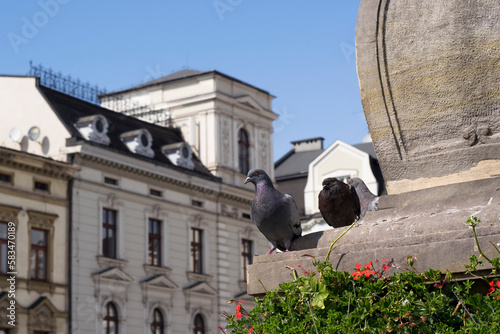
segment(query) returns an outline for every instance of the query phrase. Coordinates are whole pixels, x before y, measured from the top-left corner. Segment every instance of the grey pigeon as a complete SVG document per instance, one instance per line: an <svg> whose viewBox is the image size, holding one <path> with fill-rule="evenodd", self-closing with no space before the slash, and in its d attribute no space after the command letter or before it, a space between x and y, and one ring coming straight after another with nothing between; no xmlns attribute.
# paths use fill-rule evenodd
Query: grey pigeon
<svg viewBox="0 0 500 334"><path fill-rule="evenodd" d="M336 228L352 224L360 216L360 203L354 187L343 182L335 178L327 178L322 181L323 188L319 194L318 199L318 203L319 209L325 221L331 226Z"/></svg>
<svg viewBox="0 0 500 334"><path fill-rule="evenodd" d="M282 193L275 189L271 180L264 170L260 169L251 169L248 173L244 184L251 183L255 184L255 194L251 208L251 218L256 225L266 238L270 241L273 247L266 254L270 254L277 248L282 251L289 251L292 241L301 236L302 230L299 216L296 204L294 200L290 195Z"/></svg>
<svg viewBox="0 0 500 334"><path fill-rule="evenodd" d="M355 177L350 179L349 184L353 186L356 190L360 202L361 210L360 219L362 219L368 211L378 211L378 203L379 197L370 192L363 180L359 178Z"/></svg>

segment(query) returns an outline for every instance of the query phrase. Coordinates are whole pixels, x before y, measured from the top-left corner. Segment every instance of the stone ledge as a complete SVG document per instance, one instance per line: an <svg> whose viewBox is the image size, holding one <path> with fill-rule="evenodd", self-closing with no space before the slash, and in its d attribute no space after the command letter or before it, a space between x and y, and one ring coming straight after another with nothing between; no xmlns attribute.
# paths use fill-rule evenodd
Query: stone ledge
<svg viewBox="0 0 500 334"><path fill-rule="evenodd" d="M417 255L416 270L421 271L431 268L458 273L465 271L464 265L469 263L468 258L473 254L478 254L473 238L472 230L464 224L470 215L477 216L482 222L477 229L478 237L484 252L493 256L495 251L488 241L500 243L500 178L449 185L381 198L381 211L369 213L339 241L329 257L336 270L354 271L357 263L364 264L370 261L394 260L398 270L404 270L406 256ZM296 268L298 264L307 269L313 268L310 256L324 260L331 243L348 227L344 227L306 235L296 240L291 247L292 252L257 256L248 269L248 294L259 295L265 293L264 286L266 290L278 288L281 282L291 280L291 271L284 266ZM300 275L302 270L296 270Z"/></svg>

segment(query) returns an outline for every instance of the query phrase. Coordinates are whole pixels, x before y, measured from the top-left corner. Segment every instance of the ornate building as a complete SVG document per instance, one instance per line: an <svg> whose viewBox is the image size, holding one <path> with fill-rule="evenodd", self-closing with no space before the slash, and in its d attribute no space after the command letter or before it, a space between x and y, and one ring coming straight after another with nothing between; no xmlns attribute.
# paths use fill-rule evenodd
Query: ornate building
<svg viewBox="0 0 500 334"><path fill-rule="evenodd" d="M78 169L68 190L69 216L55 212L68 228L67 234L53 236L54 246L66 241L69 234L69 251L58 251L53 261L67 261L69 268L69 296L64 307L53 301L54 307L62 313L67 312L68 331L74 333L100 333L114 330L114 333L148 333L152 330L165 333L191 333L196 329L211 333L224 324L221 314L225 311L231 312L234 306L227 304L228 300L249 298L246 294L246 268L254 254L261 254L268 250L268 243L251 221L249 212L254 190L228 184L212 174L198 158L196 152L183 139L183 133L177 128L159 126L100 107L42 86L37 77L0 77L0 106L7 116L0 125L0 146L52 158L55 164L66 165L54 160L61 160ZM55 219L51 207L46 205L35 211ZM47 277L56 277L63 268L53 265ZM247 124L248 136L258 132ZM26 200L20 199L17 204L7 204L16 208ZM225 170L216 164L215 172ZM248 144L251 157L253 144ZM53 328L44 332L56 333Z"/></svg>
<svg viewBox="0 0 500 334"><path fill-rule="evenodd" d="M105 107L143 120L161 125L172 125L180 128L186 140L203 163L215 175L222 178L225 183L241 186L247 172L251 168L259 167L267 171L274 180L273 159L272 122L279 116L272 112L272 101L274 97L265 91L214 70L202 72L190 69L180 71L128 89L101 95L101 105Z"/></svg>
<svg viewBox="0 0 500 334"><path fill-rule="evenodd" d="M67 333L69 309L68 299L69 295L69 263L68 216L69 210L67 192L70 180L77 169L65 163L15 150L0 147L0 324L0 333Z"/></svg>

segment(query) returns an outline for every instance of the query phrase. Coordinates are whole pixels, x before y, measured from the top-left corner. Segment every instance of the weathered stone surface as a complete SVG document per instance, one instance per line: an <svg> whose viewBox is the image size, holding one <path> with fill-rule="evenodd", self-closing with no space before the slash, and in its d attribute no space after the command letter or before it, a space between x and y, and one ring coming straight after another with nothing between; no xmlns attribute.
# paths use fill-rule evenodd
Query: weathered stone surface
<svg viewBox="0 0 500 334"><path fill-rule="evenodd" d="M382 0L361 0L358 16L356 38L357 64L363 108L373 142L387 185L388 193L393 194L411 190L401 181L432 177L439 177L468 171L483 160L500 159L500 3L496 0L469 1L455 0L444 1ZM400 181L397 188L393 182Z"/></svg>
<svg viewBox="0 0 500 334"><path fill-rule="evenodd" d="M355 263L364 264L373 260L394 260L400 271L404 269L406 256L417 255L415 268L420 271L431 268L458 273L465 271L464 266L472 254L478 254L473 238L472 230L463 224L471 214L482 220L477 230L483 251L492 254L493 248L488 241L500 243L500 177L490 179L449 185L396 195L380 197L380 211L368 213L358 226L353 227L338 243L330 256L330 260L338 270L354 271ZM309 254L319 259L324 259L331 244L347 227L306 235L296 240L291 246L294 251L266 256L262 255L254 258L254 264L248 267L248 293L255 295L262 294L267 289L277 288L281 282L291 280L291 271L284 266L296 267L298 274L303 271L297 267L298 263L305 268L312 268L311 258L303 255Z"/></svg>

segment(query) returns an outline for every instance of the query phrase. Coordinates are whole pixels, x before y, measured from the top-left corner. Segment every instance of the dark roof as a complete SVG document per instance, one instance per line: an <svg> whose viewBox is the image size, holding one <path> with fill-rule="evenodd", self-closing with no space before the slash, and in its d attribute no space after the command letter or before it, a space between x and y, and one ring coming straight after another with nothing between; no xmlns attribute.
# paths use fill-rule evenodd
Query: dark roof
<svg viewBox="0 0 500 334"><path fill-rule="evenodd" d="M192 69L185 69L141 84L129 88L107 93L100 95L102 97L110 96L131 91L152 86L184 79L187 78L209 74L219 75L231 80L235 81L250 87L267 94L270 95L269 92L230 76L215 70L201 71L196 70Z"/></svg>
<svg viewBox="0 0 500 334"><path fill-rule="evenodd" d="M372 158L377 159L376 153L372 142L366 142L368 143L364 143L352 145L354 147L364 152L369 154Z"/></svg>
<svg viewBox="0 0 500 334"><path fill-rule="evenodd" d="M275 178L277 179L304 175L302 176L307 176L309 165L313 160L321 154L325 150L314 150L308 151L296 152L292 149L283 157L275 163Z"/></svg>
<svg viewBox="0 0 500 334"><path fill-rule="evenodd" d="M285 179L303 176L307 176L308 172L309 164L325 150L315 150L299 152L296 152L292 149L275 163L275 176L276 180ZM364 143L353 145L352 146L360 150L369 154L373 159L377 159L375 151L372 142ZM321 137L309 139L307 140L315 140L324 139ZM303 142L301 141L295 141L294 143Z"/></svg>
<svg viewBox="0 0 500 334"><path fill-rule="evenodd" d="M190 170L182 167L176 166L162 153L161 148L166 145L183 142L184 140L180 129L155 125L90 103L43 86L39 85L39 90L45 98L71 135L71 139L67 142L76 144L81 141L109 150L158 164L158 163L190 174L194 173L220 182L220 178L214 177L193 153L194 170ZM107 119L109 126L107 134L110 140L109 146L86 140L74 125L79 119L98 114L103 116ZM152 158L132 153L121 139L122 134L128 132L137 130L140 129L147 129L151 134L153 139L151 148L154 152L154 157Z"/></svg>

